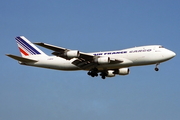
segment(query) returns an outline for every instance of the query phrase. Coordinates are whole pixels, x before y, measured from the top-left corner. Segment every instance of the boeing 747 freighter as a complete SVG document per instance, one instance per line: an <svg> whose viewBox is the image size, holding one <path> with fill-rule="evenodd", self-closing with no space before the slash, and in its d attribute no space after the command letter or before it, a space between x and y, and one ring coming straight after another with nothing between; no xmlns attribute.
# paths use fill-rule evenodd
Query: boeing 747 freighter
<svg viewBox="0 0 180 120"><path fill-rule="evenodd" d="M19 36L15 38L17 42L19 49L21 53L22 57L10 54L5 54L8 56L18 61L21 65L25 65L38 67L51 69L69 71L80 70L84 70L88 71L87 74L93 77L98 76L98 74L104 79L107 77L113 77L116 75L128 75L130 71L129 67L135 66L150 65L155 64L155 70L158 71L158 65L161 63L171 59L177 55L172 51L167 49L160 45L155 45L143 46L131 48L120 50L111 51L99 52L87 53L81 52L77 50L72 50L52 45L44 43L32 43L27 39L23 36ZM40 45L38 46L44 47L53 51L52 54L55 56L49 56L45 54L45 53L35 46L36 45Z"/></svg>

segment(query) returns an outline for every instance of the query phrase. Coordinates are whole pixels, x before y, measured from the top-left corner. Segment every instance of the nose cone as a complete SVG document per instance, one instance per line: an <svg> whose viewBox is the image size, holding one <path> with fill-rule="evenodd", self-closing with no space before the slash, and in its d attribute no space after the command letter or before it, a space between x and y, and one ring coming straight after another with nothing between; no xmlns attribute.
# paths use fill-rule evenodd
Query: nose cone
<svg viewBox="0 0 180 120"><path fill-rule="evenodd" d="M176 53L174 52L172 52L172 58L176 56Z"/></svg>
<svg viewBox="0 0 180 120"><path fill-rule="evenodd" d="M157 60L164 62L169 60L176 56L176 53L170 50L166 49L162 49L161 52L156 52L162 57L156 57L160 59Z"/></svg>
<svg viewBox="0 0 180 120"><path fill-rule="evenodd" d="M171 54L170 52L172 58L176 56L176 53L172 51L171 50Z"/></svg>
<svg viewBox="0 0 180 120"><path fill-rule="evenodd" d="M176 56L176 53L172 51L168 50L167 55L168 58L170 59Z"/></svg>

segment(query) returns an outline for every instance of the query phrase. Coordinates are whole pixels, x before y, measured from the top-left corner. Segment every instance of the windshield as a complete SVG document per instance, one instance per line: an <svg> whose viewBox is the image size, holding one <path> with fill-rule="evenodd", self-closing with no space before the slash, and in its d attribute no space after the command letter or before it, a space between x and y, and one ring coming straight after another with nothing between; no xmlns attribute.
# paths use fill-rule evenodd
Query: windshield
<svg viewBox="0 0 180 120"><path fill-rule="evenodd" d="M159 48L165 48L163 46L159 46Z"/></svg>

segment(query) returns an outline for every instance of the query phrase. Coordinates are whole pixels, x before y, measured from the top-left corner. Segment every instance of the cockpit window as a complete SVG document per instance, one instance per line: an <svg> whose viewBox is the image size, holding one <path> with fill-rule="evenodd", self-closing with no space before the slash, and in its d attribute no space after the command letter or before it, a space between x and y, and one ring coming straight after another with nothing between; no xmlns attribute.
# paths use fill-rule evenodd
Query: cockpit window
<svg viewBox="0 0 180 120"><path fill-rule="evenodd" d="M163 46L159 46L159 48L165 48Z"/></svg>

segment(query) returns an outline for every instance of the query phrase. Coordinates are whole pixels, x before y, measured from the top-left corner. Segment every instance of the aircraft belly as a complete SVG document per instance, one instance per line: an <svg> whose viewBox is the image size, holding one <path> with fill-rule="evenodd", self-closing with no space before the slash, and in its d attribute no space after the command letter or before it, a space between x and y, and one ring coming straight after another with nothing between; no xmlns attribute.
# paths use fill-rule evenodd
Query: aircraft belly
<svg viewBox="0 0 180 120"><path fill-rule="evenodd" d="M119 63L117 64L108 64L100 65L97 67L99 70L110 69L117 69L125 67L129 67L133 65L133 63Z"/></svg>
<svg viewBox="0 0 180 120"><path fill-rule="evenodd" d="M67 60L57 57L51 57L53 58L42 59L35 63L31 64L25 64L27 65L39 67L52 69L59 70L71 71L74 70L79 70L81 69L76 66L72 64L71 63L69 60Z"/></svg>

